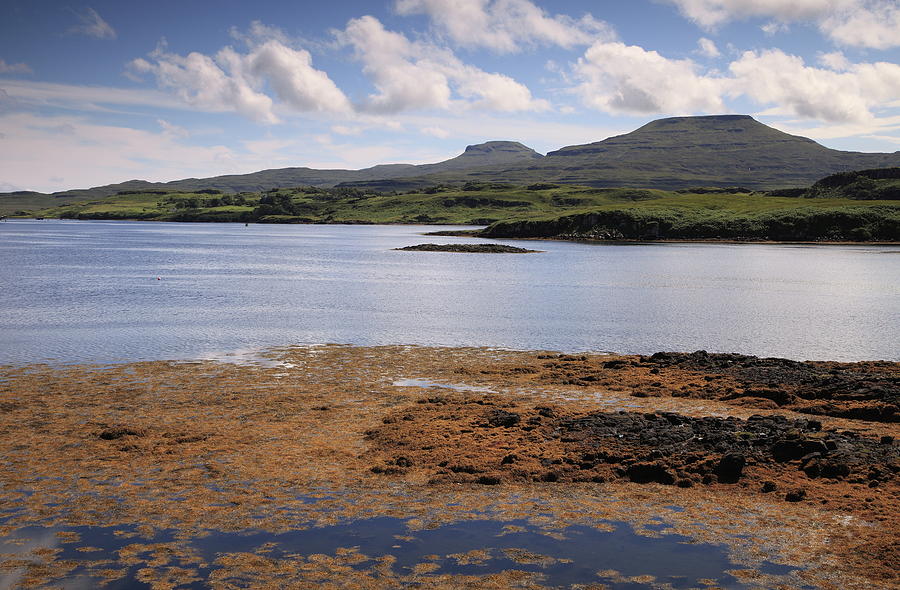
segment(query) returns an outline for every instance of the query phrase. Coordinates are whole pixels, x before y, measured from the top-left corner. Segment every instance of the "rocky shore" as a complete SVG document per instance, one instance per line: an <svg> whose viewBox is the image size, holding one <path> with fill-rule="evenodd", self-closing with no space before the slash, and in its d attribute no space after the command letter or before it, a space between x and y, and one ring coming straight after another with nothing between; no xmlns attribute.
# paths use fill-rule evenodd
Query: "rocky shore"
<svg viewBox="0 0 900 590"><path fill-rule="evenodd" d="M466 253L535 253L540 251L498 244L439 244L428 243L398 248L394 249L401 251L451 252Z"/></svg>
<svg viewBox="0 0 900 590"><path fill-rule="evenodd" d="M213 587L314 588L326 583L351 588L431 587L543 588L540 564L563 563L519 548L510 555L533 555L516 567L487 575L440 565L488 558L490 551L438 554L402 569L389 548L417 542L417 531L476 520L530 525L556 540L574 525L606 529L619 521L652 538L658 529L727 549L734 567L728 575L753 587L892 588L900 586L896 523L900 517L900 446L896 407L900 363L804 362L699 352L646 355L568 354L465 348L316 346L273 351L259 364L147 362L107 366L0 367L0 500L0 533L10 539L25 531L51 531L48 540L0 544L0 572L26 587L57 585L79 574L110 583L144 583L161 590L200 581ZM380 518L401 519L408 532L385 541L386 554L362 555L351 536L333 551L272 553L276 534ZM252 551L223 545L218 553L205 553L205 538L225 534L257 535ZM596 578L650 587L663 581L599 571ZM789 574L773 577L763 563L781 563Z"/></svg>

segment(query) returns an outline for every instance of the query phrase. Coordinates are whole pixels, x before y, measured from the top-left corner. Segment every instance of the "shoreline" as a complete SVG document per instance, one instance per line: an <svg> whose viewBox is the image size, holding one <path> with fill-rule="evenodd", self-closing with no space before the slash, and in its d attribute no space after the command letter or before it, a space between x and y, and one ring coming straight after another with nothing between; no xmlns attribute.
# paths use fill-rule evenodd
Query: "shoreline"
<svg viewBox="0 0 900 590"><path fill-rule="evenodd" d="M381 517L400 518L412 539L423 529L487 518L501 523L526 522L561 535L573 524L604 528L623 521L652 536L654 523L699 542L724 544L742 577L763 586L860 588L897 583L895 536L890 524L900 512L899 475L878 457L897 454L898 423L832 415L866 405L858 399L836 400L830 414L805 397L804 380L838 378L852 394L864 382L878 404L894 395L900 363L765 363L736 355L563 355L540 351L402 346L364 347L331 345L272 350L272 367L215 362L140 362L104 367L0 367L0 443L9 461L1 465L3 505L13 507L1 526L6 536L23 526L70 528L103 526L142 532L133 541L151 554L117 552L116 560L142 564L147 580L186 579L211 571L249 576L260 584L275 583L288 565L284 558L229 554L201 569L189 556L204 544L204 531L301 530ZM643 421L639 430L673 437L666 415L691 428L718 429L742 446L749 430L784 441L785 461L769 459L768 446L748 447L738 480L718 468L725 453L712 447L641 459L652 450L638 439L605 439L606 428L630 430L616 420ZM327 578L379 589L413 580L394 569L364 569L356 578L339 551ZM73 571L72 558L37 550L25 561L7 561L3 567L25 567L34 580L60 580ZM420 565L417 581L457 588L463 578ZM126 574L120 567L92 565L82 559L77 565L115 581ZM643 478L632 466L656 464L676 478ZM762 571L769 560L798 569L776 580ZM792 456L817 441L826 447L817 458ZM291 572L293 582L313 584L303 568ZM492 583L511 588L515 581L508 572ZM170 567L152 555L156 550L169 552ZM806 492L797 502L785 498L798 487ZM172 531L182 540L159 540L163 531ZM847 469L827 466L845 456ZM72 548L92 543L71 538ZM773 419L784 415L785 431ZM465 583L488 583L478 576ZM769 480L777 489L761 491Z"/></svg>
<svg viewBox="0 0 900 590"><path fill-rule="evenodd" d="M900 241L849 241L845 240L827 241L787 241L742 239L695 239L663 238L647 240L572 238L554 236L542 237L490 237L477 235L477 231L461 230L441 230L433 232L424 232L419 235L426 236L450 236L479 238L489 240L548 241L560 241L582 243L636 245L669 244L667 243L750 245L799 245L872 246L900 246ZM126 222L149 223L186 223L234 225L247 225L243 222L195 221L178 221L143 219L73 219L51 218L42 219L18 217L9 217L8 221L54 221L77 222ZM405 223L383 223L342 221L338 223L319 222L313 223L267 223L249 222L253 225L265 226L272 225L326 225L349 226L367 225L402 226L418 227L431 225L440 226L451 226L457 224Z"/></svg>

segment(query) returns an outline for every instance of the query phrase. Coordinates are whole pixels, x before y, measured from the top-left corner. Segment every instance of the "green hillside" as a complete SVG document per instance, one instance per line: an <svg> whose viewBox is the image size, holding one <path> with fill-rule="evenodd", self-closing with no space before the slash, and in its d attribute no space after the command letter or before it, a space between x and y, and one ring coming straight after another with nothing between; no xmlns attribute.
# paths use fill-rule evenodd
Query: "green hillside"
<svg viewBox="0 0 900 590"><path fill-rule="evenodd" d="M586 211L561 212L549 215L512 218L496 222L481 232L481 236L496 238L631 239L680 239L806 241L900 241L900 167L841 173L824 178L808 188L747 193L706 191L696 189L667 193L662 198L625 203L608 203Z"/></svg>
<svg viewBox="0 0 900 590"><path fill-rule="evenodd" d="M379 190L408 190L434 184L473 181L508 182L519 184L549 182L606 187L633 187L679 189L697 186L741 186L758 190L807 186L826 175L849 170L900 166L900 152L889 154L872 154L832 150L806 138L790 135L767 126L746 115L713 116L668 118L654 121L630 133L589 144L565 147L532 162L410 177L393 180L372 180L344 185Z"/></svg>
<svg viewBox="0 0 900 590"><path fill-rule="evenodd" d="M125 191L194 192L212 188L226 193L257 192L296 186L343 187L382 192L421 190L431 186L445 184L461 186L467 182L489 182L525 185L542 182L600 187L636 187L674 190L700 186L741 186L757 190L805 187L825 176L846 171L900 166L900 152L889 154L847 152L829 149L811 140L778 131L744 115L662 118L627 134L584 145L568 146L542 156L527 146L511 141L492 141L467 147L463 153L446 161L425 165L389 164L358 170L322 170L300 167L264 170L249 174L183 179L163 184L136 180L86 189L63 191L51 195L11 193L0 194L0 215L77 200L104 198Z"/></svg>
<svg viewBox="0 0 900 590"><path fill-rule="evenodd" d="M517 142L507 141L490 141L482 144L468 146L459 156L437 163L420 165L402 164L383 164L360 170L326 169L322 170L302 167L263 170L255 173L204 178L191 178L162 183L153 183L141 180L135 180L85 189L76 189L47 194L29 192L33 201L41 203L42 207L54 206L51 199L78 200L102 198L124 192L155 191L178 192L192 192L208 189L213 189L228 193L265 191L281 187L308 186L330 187L347 182L362 182L385 178L398 178L436 173L446 173L486 166L504 166L519 162L530 162L543 157L532 149ZM21 193L0 193L0 212L7 214L20 209L32 209L36 207L11 205Z"/></svg>
<svg viewBox="0 0 900 590"><path fill-rule="evenodd" d="M164 221L220 221L273 223L410 223L490 225L483 234L492 237L556 237L598 239L637 239L648 238L900 241L900 204L895 191L900 178L900 171L867 171L827 178L804 190L754 192L739 188L723 189L698 188L669 191L655 189L601 188L543 183L521 186L492 183L470 183L461 187L437 186L402 194L388 194L344 188L303 187L255 193L230 194L214 190L195 192L125 192L115 196L56 207L39 212L44 217L84 219L134 219Z"/></svg>

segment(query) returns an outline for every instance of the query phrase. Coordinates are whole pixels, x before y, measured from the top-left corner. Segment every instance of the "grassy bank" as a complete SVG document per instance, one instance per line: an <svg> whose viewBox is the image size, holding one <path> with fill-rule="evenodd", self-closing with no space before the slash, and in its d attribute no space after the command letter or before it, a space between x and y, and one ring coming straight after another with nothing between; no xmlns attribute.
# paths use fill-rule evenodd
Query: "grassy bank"
<svg viewBox="0 0 900 590"><path fill-rule="evenodd" d="M702 239L900 241L900 203L895 196L900 179L871 177L855 172L824 179L808 189L762 192L736 188L698 188L675 191L619 188L609 189L539 183L525 186L473 182L462 186L435 186L406 193L380 193L356 189L302 187L255 193L226 194L212 189L189 193L126 191L113 196L27 212L32 216L79 219L120 219L174 221L286 223L352 223L381 224L402 223L490 225L484 235L492 237L555 237L601 239Z"/></svg>

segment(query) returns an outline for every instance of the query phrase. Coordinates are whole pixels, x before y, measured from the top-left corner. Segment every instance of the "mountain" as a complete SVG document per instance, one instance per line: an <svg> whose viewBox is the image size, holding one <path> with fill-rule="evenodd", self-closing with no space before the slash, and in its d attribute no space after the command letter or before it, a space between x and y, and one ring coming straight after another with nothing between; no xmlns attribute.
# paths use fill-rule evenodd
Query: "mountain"
<svg viewBox="0 0 900 590"><path fill-rule="evenodd" d="M807 186L826 175L851 170L900 166L900 152L889 154L848 152L829 149L810 139L785 133L765 125L746 115L718 115L710 116L665 118L651 122L630 133L587 144L570 146L551 152L539 160L472 169L463 174L434 174L423 177L407 177L400 181L373 181L349 183L354 186L388 189L393 185L399 188L412 188L450 182L483 181L521 184L548 182L606 187L629 187L676 189L705 186L740 186L755 189L766 189Z"/></svg>
<svg viewBox="0 0 900 590"><path fill-rule="evenodd" d="M823 177L842 171L900 166L900 152L888 154L849 152L829 149L811 140L778 131L742 114L669 118L653 121L632 132L593 143L563 147L544 156L518 142L494 141L470 146L459 156L439 163L419 165L401 164L380 165L360 170L320 170L300 167L264 170L255 173L157 183L136 180L86 189L65 191L52 194L26 193L1 195L0 211L55 206L78 200L108 196L123 191L194 191L213 188L227 192L252 192L307 185L323 187L344 186L388 191L418 189L439 184L460 184L473 181L500 182L523 185L537 183L579 184L597 187L632 187L670 189L739 186L756 190L808 186ZM17 202L29 204L19 208Z"/></svg>
<svg viewBox="0 0 900 590"><path fill-rule="evenodd" d="M520 143L511 141L490 141L485 143L469 146L458 156L438 163L421 165L401 164L378 165L361 170L317 169L298 167L264 170L249 174L220 176L208 178L191 178L163 183L158 183L136 180L84 189L62 191L48 195L28 191L0 194L1 198L27 200L28 208L34 208L40 197L45 197L43 207L56 206L79 200L109 196L122 191L179 191L188 192L206 189L216 189L228 192L255 192L284 187L307 186L331 187L341 183L452 172L485 166L504 166L542 158L541 154Z"/></svg>

